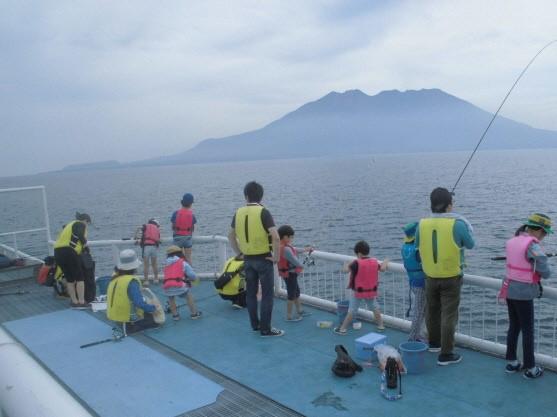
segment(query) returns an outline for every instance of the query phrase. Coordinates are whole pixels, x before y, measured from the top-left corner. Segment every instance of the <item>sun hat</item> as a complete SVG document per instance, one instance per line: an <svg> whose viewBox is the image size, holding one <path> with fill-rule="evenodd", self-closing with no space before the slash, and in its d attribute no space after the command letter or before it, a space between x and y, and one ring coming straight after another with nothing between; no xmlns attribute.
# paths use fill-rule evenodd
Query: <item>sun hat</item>
<svg viewBox="0 0 557 417"><path fill-rule="evenodd" d="M182 249L179 247L175 245L172 245L168 247L166 251L167 255L169 255L177 253L182 253Z"/></svg>
<svg viewBox="0 0 557 417"><path fill-rule="evenodd" d="M432 191L430 195L431 209L434 212L440 212L445 210L448 205L452 204L453 193L449 192L446 188L438 187Z"/></svg>
<svg viewBox="0 0 557 417"><path fill-rule="evenodd" d="M539 227L543 229L547 234L553 233L552 227L552 221L547 215L540 213L533 213L524 223L526 226Z"/></svg>
<svg viewBox="0 0 557 417"><path fill-rule="evenodd" d="M141 263L138 259L136 252L132 249L125 249L120 252L119 256L119 260L117 264L117 269L124 271L129 271L138 268Z"/></svg>
<svg viewBox="0 0 557 417"><path fill-rule="evenodd" d="M194 200L194 198L192 194L190 193L185 193L183 196L181 201L182 205L187 206L193 204Z"/></svg>
<svg viewBox="0 0 557 417"><path fill-rule="evenodd" d="M82 213L76 212L75 215L76 220L81 221L83 221L89 223L89 224L92 223L91 217L86 213Z"/></svg>
<svg viewBox="0 0 557 417"><path fill-rule="evenodd" d="M160 224L157 219L153 218L152 218L148 220L148 223L151 224L156 225L154 226L160 227Z"/></svg>
<svg viewBox="0 0 557 417"><path fill-rule="evenodd" d="M405 234L404 242L409 243L409 242L413 242L415 239L415 234L418 226L418 222L413 222L407 224L402 228Z"/></svg>

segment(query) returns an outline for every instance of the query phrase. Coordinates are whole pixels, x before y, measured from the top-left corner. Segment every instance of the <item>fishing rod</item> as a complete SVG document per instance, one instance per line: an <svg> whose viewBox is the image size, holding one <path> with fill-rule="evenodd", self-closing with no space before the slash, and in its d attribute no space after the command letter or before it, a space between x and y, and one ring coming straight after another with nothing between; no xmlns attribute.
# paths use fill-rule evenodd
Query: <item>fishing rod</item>
<svg viewBox="0 0 557 417"><path fill-rule="evenodd" d="M519 81L526 72L530 66L542 52L552 44L557 42L557 38L547 44L537 52L535 56L533 57L520 74L512 86L509 90L495 113L480 138L476 146L470 156L459 176L451 191L453 194L463 175L475 154L490 128L498 114L501 109Z"/></svg>
<svg viewBox="0 0 557 417"><path fill-rule="evenodd" d="M497 261L506 260L506 256L498 256L494 257L491 257L490 260ZM545 256L548 257L553 257L557 256L557 253L546 253Z"/></svg>

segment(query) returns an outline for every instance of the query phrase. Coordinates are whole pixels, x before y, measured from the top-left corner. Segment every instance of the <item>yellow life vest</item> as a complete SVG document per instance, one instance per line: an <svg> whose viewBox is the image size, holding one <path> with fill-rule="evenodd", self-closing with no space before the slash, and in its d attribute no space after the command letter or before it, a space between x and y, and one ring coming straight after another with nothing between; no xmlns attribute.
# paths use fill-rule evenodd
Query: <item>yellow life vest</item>
<svg viewBox="0 0 557 417"><path fill-rule="evenodd" d="M419 226L419 251L422 262L422 266L423 270L428 277L437 278L445 278L454 277L462 274L461 261L461 249L454 240L453 234L455 218L425 218L420 221Z"/></svg>
<svg viewBox="0 0 557 417"><path fill-rule="evenodd" d="M261 213L264 206L256 205L250 205L239 208L236 212L235 219L235 232L238 239L240 249L243 254L248 255L262 255L270 252L269 235L263 226L261 219Z"/></svg>
<svg viewBox="0 0 557 417"><path fill-rule="evenodd" d="M224 295L236 295L245 289L245 280L243 274L243 268L244 260L236 260L234 256L227 261L223 270L223 273L228 272L233 272L237 271L228 283L221 289L217 289L217 293Z"/></svg>
<svg viewBox="0 0 557 417"><path fill-rule="evenodd" d="M107 315L108 319L118 322L130 322L132 314L133 304L130 299L127 292L129 284L132 280L136 280L139 284L141 289L141 283L138 279L131 275L122 275L111 280L107 290ZM143 318L144 314L143 309L136 308L135 313L138 319Z"/></svg>
<svg viewBox="0 0 557 417"><path fill-rule="evenodd" d="M78 221L76 220L69 223L63 228L58 237L54 245L55 250L57 248L70 247L75 250L78 255L82 253L83 247L82 243L73 234L73 225ZM85 228L85 237L87 237L87 228Z"/></svg>

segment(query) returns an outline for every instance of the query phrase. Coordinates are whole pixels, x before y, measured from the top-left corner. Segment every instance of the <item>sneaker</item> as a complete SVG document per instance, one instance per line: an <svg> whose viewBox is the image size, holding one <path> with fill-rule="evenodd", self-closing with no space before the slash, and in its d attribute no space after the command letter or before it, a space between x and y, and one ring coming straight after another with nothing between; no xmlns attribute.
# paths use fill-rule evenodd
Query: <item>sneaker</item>
<svg viewBox="0 0 557 417"><path fill-rule="evenodd" d="M347 334L347 330L345 328L344 330L339 327L337 327L333 329L333 332L338 335L342 335L343 336Z"/></svg>
<svg viewBox="0 0 557 417"><path fill-rule="evenodd" d="M261 332L261 337L279 337L284 335L286 333L282 330L280 330L275 328L271 328L269 331L265 332Z"/></svg>
<svg viewBox="0 0 557 417"><path fill-rule="evenodd" d="M430 343L429 346L428 351L430 352L434 352L434 353L442 351L440 345Z"/></svg>
<svg viewBox="0 0 557 417"><path fill-rule="evenodd" d="M240 305L236 304L232 304L232 308L239 310L243 309L244 307Z"/></svg>
<svg viewBox="0 0 557 417"><path fill-rule="evenodd" d="M70 307L71 309L80 310L84 310L90 308L90 305L85 303L72 303L74 302L70 303Z"/></svg>
<svg viewBox="0 0 557 417"><path fill-rule="evenodd" d="M197 311L195 314L191 314L190 317L192 320L196 320L202 317L202 313L201 311Z"/></svg>
<svg viewBox="0 0 557 417"><path fill-rule="evenodd" d="M544 369L538 366L533 367L533 371L529 369L524 372L523 376L527 379L534 379L542 376L544 371Z"/></svg>
<svg viewBox="0 0 557 417"><path fill-rule="evenodd" d="M298 316L296 316L292 318L288 318L288 316L285 320L288 322L297 322L302 320L304 318L300 315Z"/></svg>
<svg viewBox="0 0 557 417"><path fill-rule="evenodd" d="M377 331L382 332L384 332L385 329L384 325L377 325L376 327Z"/></svg>
<svg viewBox="0 0 557 417"><path fill-rule="evenodd" d="M441 366L445 366L447 365L459 363L462 359L462 356L458 354L452 353L448 354L439 354L437 364Z"/></svg>
<svg viewBox="0 0 557 417"><path fill-rule="evenodd" d="M307 317L312 315L312 313L308 311L304 310L303 310L297 314L301 317Z"/></svg>
<svg viewBox="0 0 557 417"><path fill-rule="evenodd" d="M515 373L521 370L522 369L522 365L519 361L516 366L509 363L506 365L505 370L506 373L511 374Z"/></svg>
<svg viewBox="0 0 557 417"><path fill-rule="evenodd" d="M180 314L174 314L176 315L172 315L172 319L175 321L179 321L181 317L180 318Z"/></svg>

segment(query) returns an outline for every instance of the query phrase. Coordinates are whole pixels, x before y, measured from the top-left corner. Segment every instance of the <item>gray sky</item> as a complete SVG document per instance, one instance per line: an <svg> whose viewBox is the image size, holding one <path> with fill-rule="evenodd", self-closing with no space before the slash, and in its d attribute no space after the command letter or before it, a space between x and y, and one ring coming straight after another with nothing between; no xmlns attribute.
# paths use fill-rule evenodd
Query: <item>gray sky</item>
<svg viewBox="0 0 557 417"><path fill-rule="evenodd" d="M60 168L68 164L114 159L128 161L179 152L190 148L202 139L225 136L259 128L302 105L335 90L361 89L370 96L387 89L440 88L493 113L523 67L540 48L557 37L557 1L400 1L384 2L367 0L325 1L274 0L126 1L47 1L3 0L0 16L0 122L0 176L25 174ZM557 130L557 43L541 54L512 95L501 114L536 127Z"/></svg>

